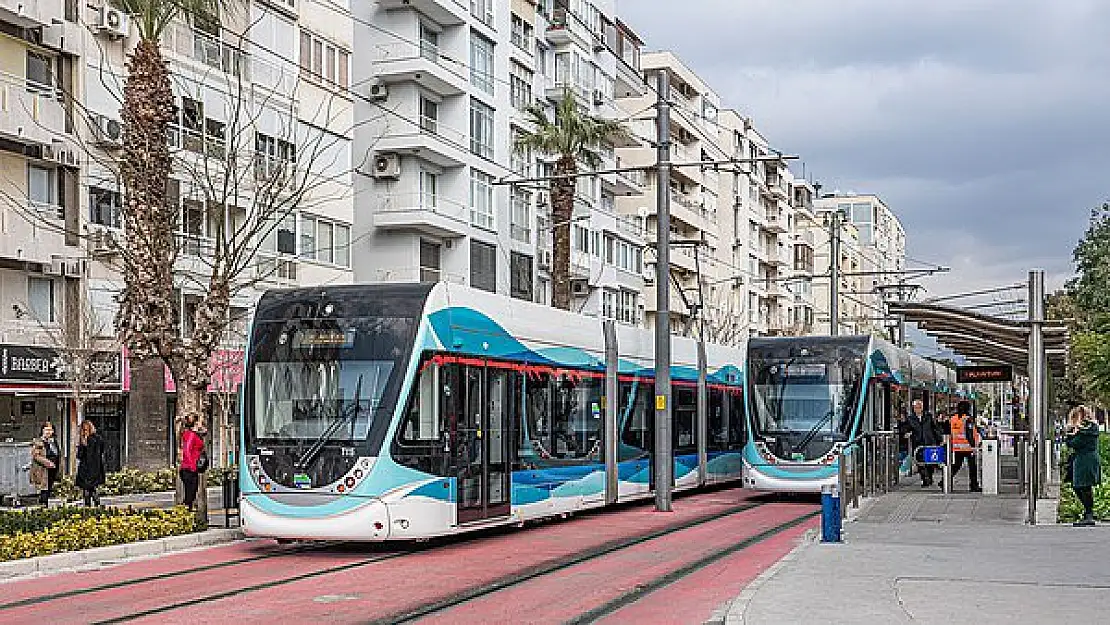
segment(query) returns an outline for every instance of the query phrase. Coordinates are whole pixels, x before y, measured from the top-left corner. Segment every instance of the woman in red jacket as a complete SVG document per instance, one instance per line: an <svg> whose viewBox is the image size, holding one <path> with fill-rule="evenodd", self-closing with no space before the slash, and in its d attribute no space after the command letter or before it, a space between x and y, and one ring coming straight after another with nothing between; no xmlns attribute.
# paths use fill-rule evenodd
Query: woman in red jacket
<svg viewBox="0 0 1110 625"><path fill-rule="evenodd" d="M199 481L198 461L204 449L204 442L201 436L197 431L195 417L186 417L184 425L184 429L181 436L181 461L179 471L179 475L184 487L184 504L190 508L194 507Z"/></svg>

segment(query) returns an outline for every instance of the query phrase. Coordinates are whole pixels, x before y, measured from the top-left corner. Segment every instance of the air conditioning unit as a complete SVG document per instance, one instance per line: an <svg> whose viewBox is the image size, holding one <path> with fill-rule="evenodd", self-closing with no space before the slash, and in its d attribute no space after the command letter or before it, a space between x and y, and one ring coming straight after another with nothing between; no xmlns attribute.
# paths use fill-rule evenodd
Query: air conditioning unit
<svg viewBox="0 0 1110 625"><path fill-rule="evenodd" d="M74 151L58 148L51 146L44 145L42 148L42 156L43 160L55 162L64 165L73 166L77 166L77 157Z"/></svg>
<svg viewBox="0 0 1110 625"><path fill-rule="evenodd" d="M121 10L108 5L102 5L99 10L99 18L96 25L98 32L105 34L113 38L123 38L128 36L129 32L129 16Z"/></svg>
<svg viewBox="0 0 1110 625"><path fill-rule="evenodd" d="M115 242L111 231L99 228L89 232L89 248L91 256L105 256L115 253Z"/></svg>
<svg viewBox="0 0 1110 625"><path fill-rule="evenodd" d="M589 287L587 282L582 280L576 280L571 283L572 296L589 296Z"/></svg>
<svg viewBox="0 0 1110 625"><path fill-rule="evenodd" d="M593 93L593 104L599 106L605 104L605 98L603 92L599 90L595 90Z"/></svg>
<svg viewBox="0 0 1110 625"><path fill-rule="evenodd" d="M537 263L539 268L544 269L550 269L552 262L551 250L539 250L537 257Z"/></svg>
<svg viewBox="0 0 1110 625"><path fill-rule="evenodd" d="M384 84L380 83L376 83L369 86L368 97L373 101L383 101L387 99L389 94L388 87Z"/></svg>
<svg viewBox="0 0 1110 625"><path fill-rule="evenodd" d="M107 116L101 115L95 116L94 142L99 146L107 148L116 148L122 146L122 125L119 121Z"/></svg>
<svg viewBox="0 0 1110 625"><path fill-rule="evenodd" d="M373 164L373 177L377 179L398 179L401 174L401 161L400 156L394 153L382 153L375 156Z"/></svg>

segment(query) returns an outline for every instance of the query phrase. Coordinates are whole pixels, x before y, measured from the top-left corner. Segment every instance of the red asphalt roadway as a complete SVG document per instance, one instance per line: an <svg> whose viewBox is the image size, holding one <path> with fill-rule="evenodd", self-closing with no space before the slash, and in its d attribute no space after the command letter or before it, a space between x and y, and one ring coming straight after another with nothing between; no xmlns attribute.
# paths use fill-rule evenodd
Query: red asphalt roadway
<svg viewBox="0 0 1110 625"><path fill-rule="evenodd" d="M561 623L608 604L613 610L600 616L605 623L699 623L795 546L803 533L819 523L813 517L696 570L672 583L624 604L615 603L643 584L649 584L682 567L817 510L816 505L776 502L738 488L676 498L672 514L655 513L649 504L583 515L568 520L420 545L343 545L304 549L278 547L269 541L251 541L120 564L99 570L46 576L0 584L0 623L83 623L120 620L161 624L211 622L289 622L315 619L330 622L390 621L427 605L464 599L478 590L562 562L562 568L450 606L423 619L430 622L453 623L521 622ZM710 520L575 563L567 558L729 512L746 504L759 506Z"/></svg>

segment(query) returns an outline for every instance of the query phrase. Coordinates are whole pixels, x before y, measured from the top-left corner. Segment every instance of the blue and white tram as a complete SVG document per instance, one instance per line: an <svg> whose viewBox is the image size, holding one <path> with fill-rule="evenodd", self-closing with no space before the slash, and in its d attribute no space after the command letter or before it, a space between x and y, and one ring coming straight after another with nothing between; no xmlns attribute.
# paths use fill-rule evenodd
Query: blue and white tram
<svg viewBox="0 0 1110 625"><path fill-rule="evenodd" d="M248 535L295 539L402 540L446 535L491 525L513 523L606 505L606 478L615 477L617 500L649 496L653 485L654 368L652 335L649 331L621 325L607 334L601 321L460 286L441 283L356 285L276 291L264 294L256 310L248 348L242 417L241 509L244 528ZM675 338L673 352L673 430L675 487L681 489L740 478L745 430L741 349L707 346L705 394L699 392L695 342ZM607 475L605 457L606 376L617 376L618 460ZM707 401L704 450L698 450L697 402L700 395ZM606 355L616 351L617 370L607 370Z"/></svg>
<svg viewBox="0 0 1110 625"><path fill-rule="evenodd" d="M906 413L911 399L924 399L927 411L948 403L955 374L949 368L910 353L879 338L867 336L750 339L746 364L749 440L744 449L744 484L753 489L783 492L820 492L822 486L837 483L839 459L846 443L868 432L891 430L896 413Z"/></svg>

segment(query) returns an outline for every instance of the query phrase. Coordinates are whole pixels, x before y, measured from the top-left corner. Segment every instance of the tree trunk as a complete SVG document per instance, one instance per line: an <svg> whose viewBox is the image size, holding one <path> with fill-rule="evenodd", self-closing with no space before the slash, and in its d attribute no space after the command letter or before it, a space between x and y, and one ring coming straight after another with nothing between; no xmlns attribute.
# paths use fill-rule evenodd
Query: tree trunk
<svg viewBox="0 0 1110 625"><path fill-rule="evenodd" d="M126 418L127 422L126 467L142 470L153 470L165 468L171 461L172 450L167 447L170 427L165 390L165 365L161 359L154 357L142 359L130 359L130 390L127 401Z"/></svg>
<svg viewBox="0 0 1110 625"><path fill-rule="evenodd" d="M552 266L551 270L553 291L552 302L553 307L564 310L570 310L571 304L570 264L571 242L571 224L576 186L576 178L556 178L551 181L552 220L553 226ZM571 155L563 155L556 164L555 175L572 175L578 172L575 157Z"/></svg>

